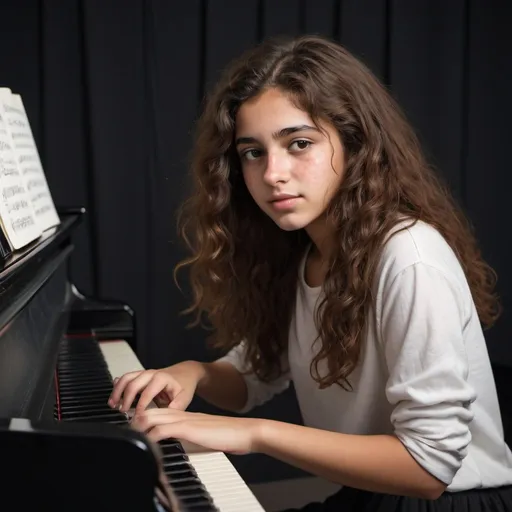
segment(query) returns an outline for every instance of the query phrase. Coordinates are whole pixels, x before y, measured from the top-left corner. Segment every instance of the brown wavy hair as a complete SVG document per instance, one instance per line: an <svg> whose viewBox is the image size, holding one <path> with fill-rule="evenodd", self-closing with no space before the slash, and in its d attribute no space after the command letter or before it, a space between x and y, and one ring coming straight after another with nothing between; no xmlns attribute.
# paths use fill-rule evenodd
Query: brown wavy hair
<svg viewBox="0 0 512 512"><path fill-rule="evenodd" d="M415 222L421 220L437 228L455 252L466 274L482 325L489 327L501 313L499 303L494 293L495 273L483 260L468 222L445 186L426 162L415 134L392 97L364 65L339 44L320 36L304 36L293 39L273 39L262 42L233 62L209 97L198 123L192 164L193 190L179 214L179 230L192 254L177 265L176 270L189 266L193 303L185 312L196 314L193 326L205 319L213 332L213 346L227 350L245 339L246 361L262 381L273 378L281 372L281 356L287 347L290 322L295 301L299 263L310 241L304 230L285 232L259 209L246 188L234 144L235 122L238 109L244 102L269 88L277 88L289 94L297 106L309 114L314 121L326 120L338 130L346 157L344 178L326 211L326 218L335 232L333 253L323 285L325 297L317 312L319 350L311 364L311 373L322 388L337 383L345 389L351 388L348 378L358 363L366 316L372 300L372 281L386 235L404 216ZM317 367L324 360L327 371L321 376Z"/></svg>

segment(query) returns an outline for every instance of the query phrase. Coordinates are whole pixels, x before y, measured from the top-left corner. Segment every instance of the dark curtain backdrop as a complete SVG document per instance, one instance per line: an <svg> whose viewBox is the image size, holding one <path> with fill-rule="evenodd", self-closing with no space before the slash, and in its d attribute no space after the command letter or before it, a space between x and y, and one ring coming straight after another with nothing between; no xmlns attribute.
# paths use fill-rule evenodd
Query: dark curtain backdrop
<svg viewBox="0 0 512 512"><path fill-rule="evenodd" d="M175 230L175 213L185 193L192 131L205 92L231 57L265 37L278 34L318 33L334 37L358 54L391 89L420 135L432 164L439 168L473 222L485 256L497 271L505 312L498 324L487 334L492 358L512 365L512 293L510 206L510 135L512 76L511 0L175 0L1 0L0 83L22 94L57 207L86 206L89 217L77 234L72 273L76 286L87 295L122 300L134 308L137 316L137 352L145 367L163 366L188 358L209 359L202 330L185 330L187 319L178 314L188 303L173 283L173 267L183 255ZM277 464L264 466L264 458L237 460L238 468L249 481L291 475ZM260 412L297 419L298 412L290 392Z"/></svg>

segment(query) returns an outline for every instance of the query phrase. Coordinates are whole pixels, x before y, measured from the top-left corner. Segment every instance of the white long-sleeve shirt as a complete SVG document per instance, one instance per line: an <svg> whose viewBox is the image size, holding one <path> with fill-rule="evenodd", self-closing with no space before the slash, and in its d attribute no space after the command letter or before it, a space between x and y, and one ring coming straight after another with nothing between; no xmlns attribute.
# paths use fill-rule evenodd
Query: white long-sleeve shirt
<svg viewBox="0 0 512 512"><path fill-rule="evenodd" d="M503 438L503 430L496 390L485 340L466 278L454 253L436 229L420 221L416 225L394 235L386 243L378 266L374 283L374 305L368 317L359 366L350 377L354 391L345 391L337 385L321 390L310 374L310 365L314 352L313 342L317 335L314 319L315 305L322 293L321 287L309 287L304 279L305 257L301 263L295 311L291 321L287 354L289 371L272 383L263 383L253 375L244 376L248 389L248 400L241 413L247 412L281 392L293 381L305 426L350 434L395 434L420 465L447 485L450 491L512 484L512 453ZM243 342L222 358L243 371Z"/></svg>

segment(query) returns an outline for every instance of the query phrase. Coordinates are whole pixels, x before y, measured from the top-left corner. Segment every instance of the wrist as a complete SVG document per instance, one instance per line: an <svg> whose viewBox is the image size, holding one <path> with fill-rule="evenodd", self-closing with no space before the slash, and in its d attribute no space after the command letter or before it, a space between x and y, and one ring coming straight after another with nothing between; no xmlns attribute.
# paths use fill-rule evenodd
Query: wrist
<svg viewBox="0 0 512 512"><path fill-rule="evenodd" d="M273 427L274 421L266 419L261 419L250 419L249 421L253 422L252 427L251 440L252 438L251 447L253 453L258 453L265 454L270 443L270 439L272 438L273 434Z"/></svg>
<svg viewBox="0 0 512 512"><path fill-rule="evenodd" d="M189 361L189 371L193 372L196 380L196 389L203 385L207 379L207 368L206 364L198 361Z"/></svg>
<svg viewBox="0 0 512 512"><path fill-rule="evenodd" d="M189 378L191 377L195 382L197 387L205 379L206 375L206 370L203 363L197 361L191 360L187 360L167 368L170 370L177 370L181 373L183 373Z"/></svg>

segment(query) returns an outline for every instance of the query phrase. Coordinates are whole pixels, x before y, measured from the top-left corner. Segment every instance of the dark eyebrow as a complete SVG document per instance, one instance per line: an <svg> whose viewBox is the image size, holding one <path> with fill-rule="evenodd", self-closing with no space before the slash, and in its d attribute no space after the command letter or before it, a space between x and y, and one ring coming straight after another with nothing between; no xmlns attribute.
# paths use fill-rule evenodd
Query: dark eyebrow
<svg viewBox="0 0 512 512"><path fill-rule="evenodd" d="M320 131L315 127L303 124L305 125L301 125L284 128L272 134L272 139L279 139L287 136L293 133L301 131L311 130L316 131ZM255 138L251 137L238 137L235 142L236 145L245 144L256 143L258 142Z"/></svg>

